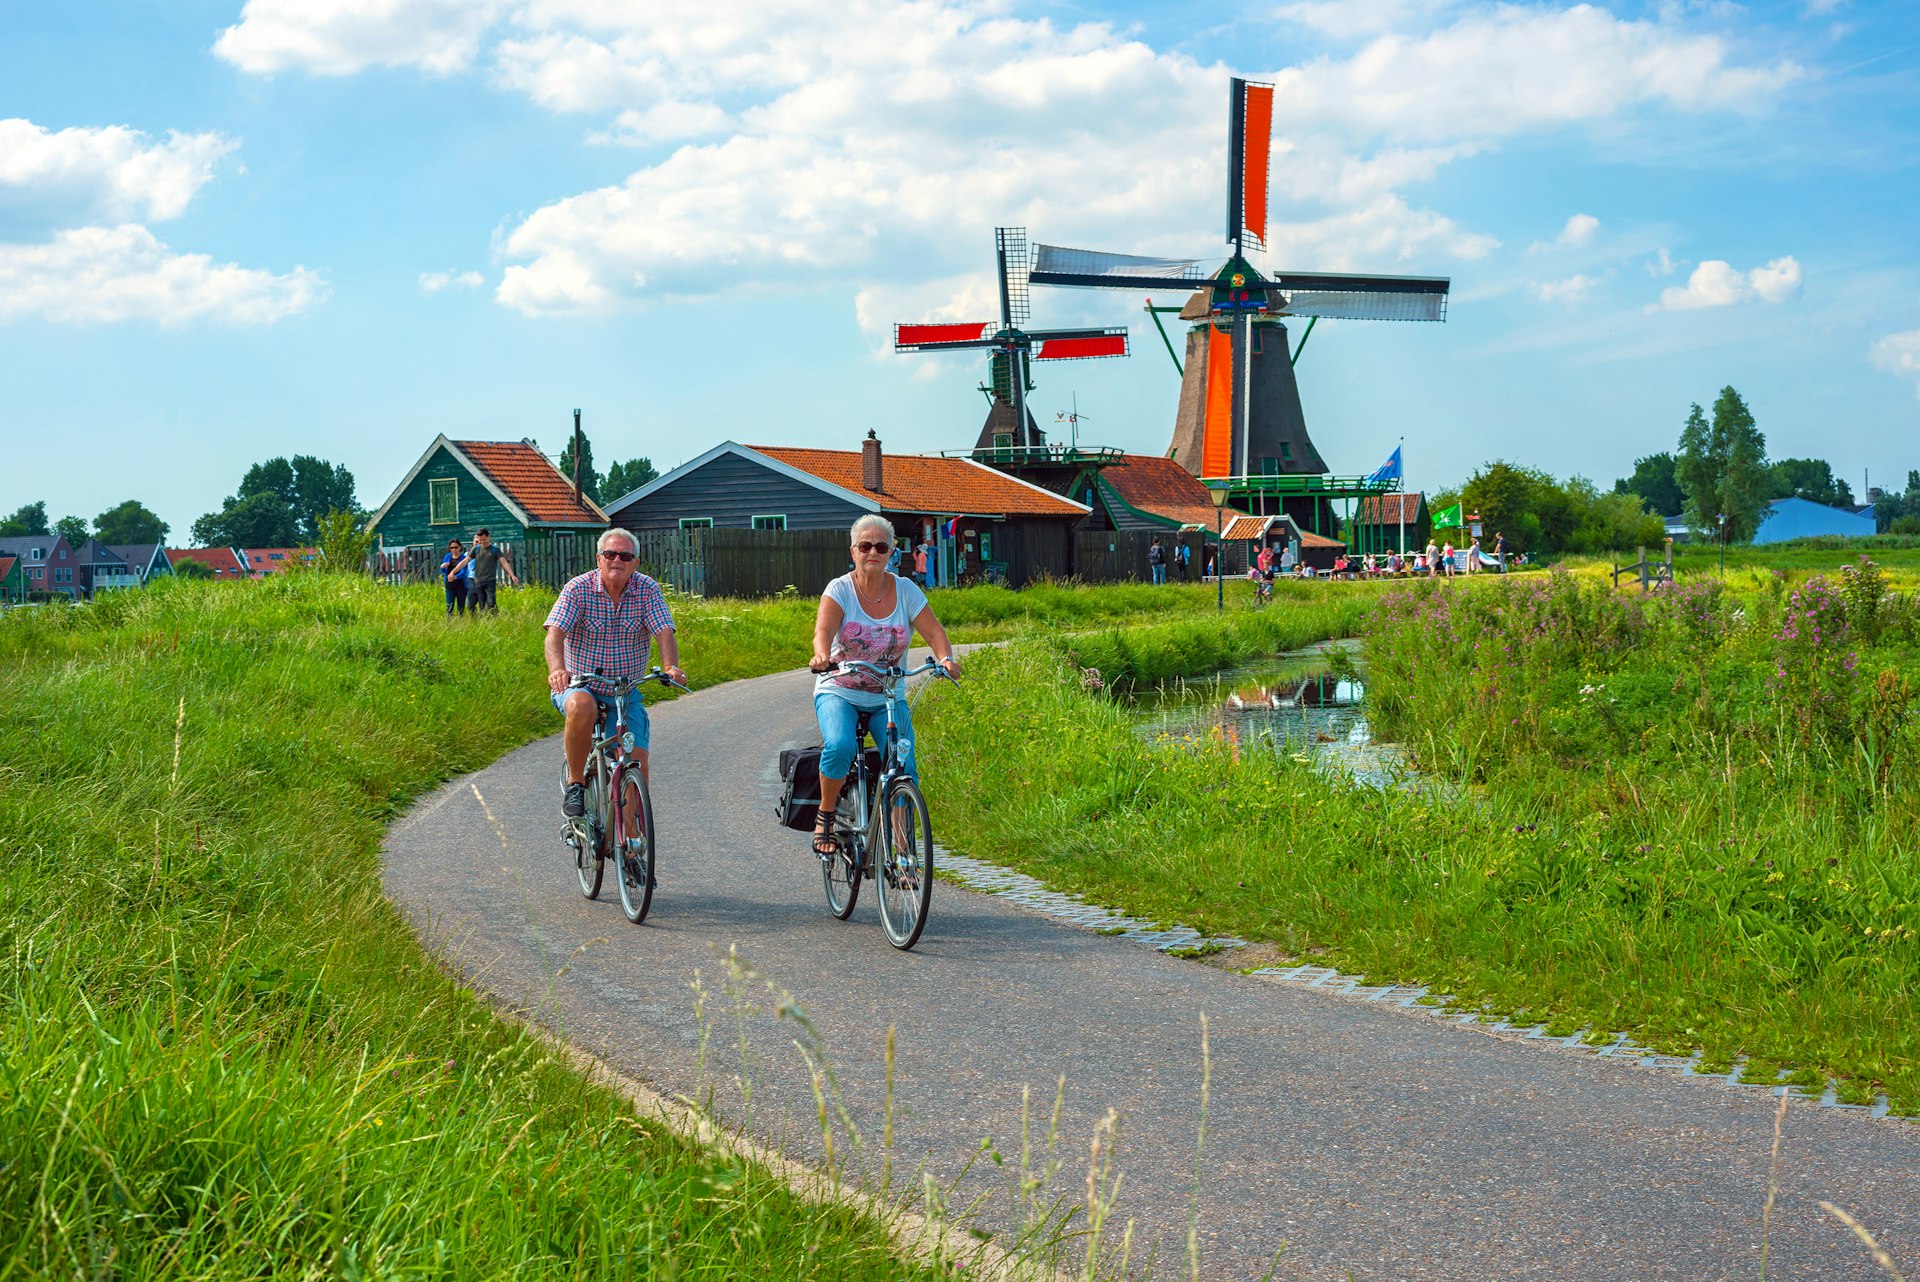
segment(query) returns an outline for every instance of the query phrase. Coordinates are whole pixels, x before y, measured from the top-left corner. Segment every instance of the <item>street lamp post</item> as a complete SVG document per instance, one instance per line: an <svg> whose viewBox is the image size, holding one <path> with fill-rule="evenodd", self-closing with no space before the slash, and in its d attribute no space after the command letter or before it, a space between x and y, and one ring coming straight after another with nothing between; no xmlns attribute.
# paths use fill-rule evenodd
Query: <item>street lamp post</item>
<svg viewBox="0 0 1920 1282"><path fill-rule="evenodd" d="M1721 512L1718 516L1719 532L1719 567L1720 575L1724 580L1727 518L1725 513Z"/></svg>
<svg viewBox="0 0 1920 1282"><path fill-rule="evenodd" d="M1224 613L1224 559L1223 514L1228 492L1224 485L1218 485L1210 488L1210 496L1216 509L1216 539L1215 562L1217 593L1217 612Z"/></svg>

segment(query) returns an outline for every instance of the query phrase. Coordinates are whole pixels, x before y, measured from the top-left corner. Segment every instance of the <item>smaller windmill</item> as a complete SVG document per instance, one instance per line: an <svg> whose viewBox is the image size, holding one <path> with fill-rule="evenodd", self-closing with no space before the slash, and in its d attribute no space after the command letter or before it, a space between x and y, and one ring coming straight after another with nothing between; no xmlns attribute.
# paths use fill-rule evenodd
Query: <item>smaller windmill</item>
<svg viewBox="0 0 1920 1282"><path fill-rule="evenodd" d="M1026 407L1026 394L1033 390L1029 362L1121 357L1129 354L1127 328L1026 330L1030 317L1028 245L1024 228L1000 227L995 231L1000 310L999 323L981 322L895 325L895 351L917 352L983 349L991 351L989 381L984 388L991 406L973 452L999 458L1024 457L1010 452L1044 448L1045 438Z"/></svg>

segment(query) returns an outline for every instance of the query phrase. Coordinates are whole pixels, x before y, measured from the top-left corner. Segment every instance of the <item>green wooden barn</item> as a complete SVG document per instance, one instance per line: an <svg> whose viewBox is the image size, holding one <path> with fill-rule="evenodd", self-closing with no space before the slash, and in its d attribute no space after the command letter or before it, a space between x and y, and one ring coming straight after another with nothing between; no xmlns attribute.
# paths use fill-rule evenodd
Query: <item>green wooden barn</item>
<svg viewBox="0 0 1920 1282"><path fill-rule="evenodd" d="M595 539L610 525L604 511L588 496L575 497L571 481L530 442L453 441L442 434L436 438L368 523L384 551L417 546L443 547L452 537L470 543L475 530L487 527L495 541L537 543L558 537Z"/></svg>

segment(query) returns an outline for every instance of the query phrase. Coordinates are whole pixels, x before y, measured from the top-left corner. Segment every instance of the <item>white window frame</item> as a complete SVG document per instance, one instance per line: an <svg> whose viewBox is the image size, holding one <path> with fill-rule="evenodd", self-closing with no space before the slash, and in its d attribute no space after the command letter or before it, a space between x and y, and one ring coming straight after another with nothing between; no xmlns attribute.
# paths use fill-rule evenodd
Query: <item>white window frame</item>
<svg viewBox="0 0 1920 1282"><path fill-rule="evenodd" d="M429 478L429 525L459 525L458 477L446 477L444 478ZM446 519L436 519L435 514L436 505L434 496L438 488L443 485L450 487L452 498L452 515Z"/></svg>
<svg viewBox="0 0 1920 1282"><path fill-rule="evenodd" d="M758 530L763 529L785 532L787 528L787 514L757 514L750 517L751 528ZM779 523L777 524L761 525L763 521Z"/></svg>

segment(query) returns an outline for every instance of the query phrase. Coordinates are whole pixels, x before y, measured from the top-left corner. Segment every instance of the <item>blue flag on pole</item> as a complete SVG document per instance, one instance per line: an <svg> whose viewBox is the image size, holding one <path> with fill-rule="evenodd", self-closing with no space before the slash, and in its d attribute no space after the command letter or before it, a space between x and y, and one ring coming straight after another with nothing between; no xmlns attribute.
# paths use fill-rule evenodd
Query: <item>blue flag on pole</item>
<svg viewBox="0 0 1920 1282"><path fill-rule="evenodd" d="M1402 479L1401 447L1397 446L1386 462L1369 474L1365 479L1368 484L1391 481L1398 481Z"/></svg>

